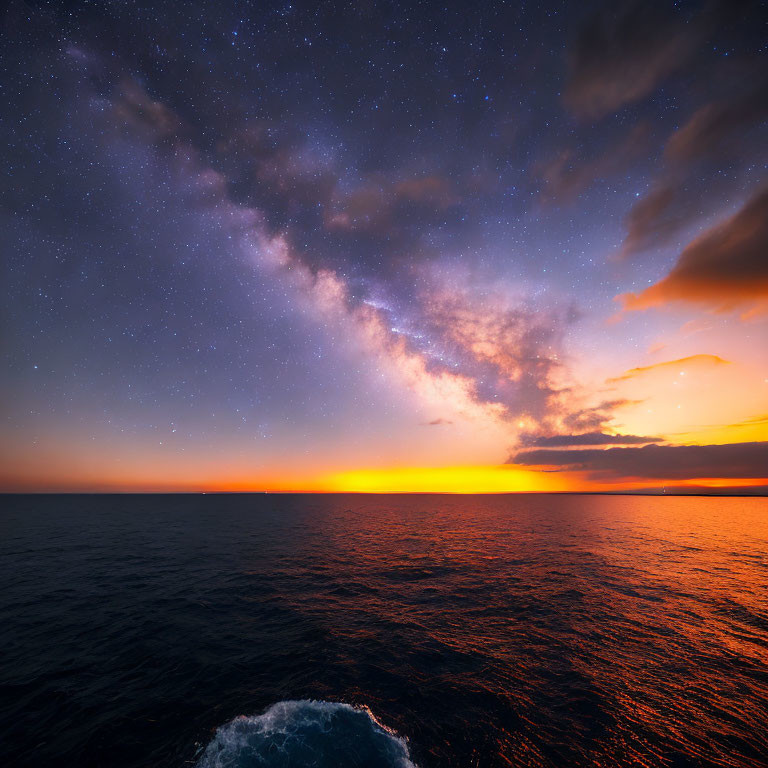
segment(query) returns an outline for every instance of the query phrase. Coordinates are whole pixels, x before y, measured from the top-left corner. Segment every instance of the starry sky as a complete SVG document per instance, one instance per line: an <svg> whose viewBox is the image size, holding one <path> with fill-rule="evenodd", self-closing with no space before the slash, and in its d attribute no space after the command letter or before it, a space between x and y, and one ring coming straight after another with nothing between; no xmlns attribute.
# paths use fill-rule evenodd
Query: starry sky
<svg viewBox="0 0 768 768"><path fill-rule="evenodd" d="M0 488L7 490L411 490L483 491L768 488L768 6L762 2L322 2L12 2L0 16L0 355Z"/></svg>

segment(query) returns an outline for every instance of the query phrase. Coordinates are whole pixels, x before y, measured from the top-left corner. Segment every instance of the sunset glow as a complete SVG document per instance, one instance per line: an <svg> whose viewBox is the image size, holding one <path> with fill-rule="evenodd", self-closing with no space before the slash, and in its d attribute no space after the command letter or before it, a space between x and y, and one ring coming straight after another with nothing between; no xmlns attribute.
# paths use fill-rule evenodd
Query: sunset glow
<svg viewBox="0 0 768 768"><path fill-rule="evenodd" d="M3 208L3 430L0 445L0 487L5 490L566 491L768 485L768 212L762 72L748 46L727 56L702 42L727 10L655 11L642 46L631 38L632 23L574 10L530 23L550 42L544 65L534 36L515 41L514 75L501 38L451 47L432 27L425 70L392 68L383 34L390 22L358 10L377 41L366 54L333 45L335 21L319 36L308 18L298 17L302 55L279 43L280 35L262 37L226 11L214 27L187 37L120 37L108 46L98 29L132 29L127 9L123 26L101 10L82 28L66 16L34 26L26 11L10 11L7 24L34 31L9 59L6 163L13 190ZM201 36L219 48L215 56L188 42ZM343 61L350 80L325 65Z"/></svg>
<svg viewBox="0 0 768 768"><path fill-rule="evenodd" d="M768 0L418 0L10 0L0 5L0 664L3 765L51 768L754 768L768 752L768 602Z"/></svg>

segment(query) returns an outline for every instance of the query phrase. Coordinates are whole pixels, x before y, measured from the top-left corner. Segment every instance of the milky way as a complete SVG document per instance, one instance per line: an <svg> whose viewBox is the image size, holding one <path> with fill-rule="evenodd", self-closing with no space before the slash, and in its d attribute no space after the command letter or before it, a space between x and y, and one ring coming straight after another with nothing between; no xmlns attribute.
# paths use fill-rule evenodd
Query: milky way
<svg viewBox="0 0 768 768"><path fill-rule="evenodd" d="M562 468L573 483L716 478L709 460L685 473L628 467L618 450L684 458L692 445L737 443L724 478L753 482L768 432L768 121L765 8L763 3L448 4L225 3L10 3L3 18L1 63L2 201L3 485L8 488L323 488L335 474L373 468L471 466Z"/></svg>

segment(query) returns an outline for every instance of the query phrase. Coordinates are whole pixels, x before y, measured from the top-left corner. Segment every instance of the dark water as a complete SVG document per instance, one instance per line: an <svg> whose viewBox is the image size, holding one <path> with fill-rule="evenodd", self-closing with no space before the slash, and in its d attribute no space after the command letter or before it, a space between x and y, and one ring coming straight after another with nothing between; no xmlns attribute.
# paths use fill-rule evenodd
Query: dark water
<svg viewBox="0 0 768 768"><path fill-rule="evenodd" d="M4 766L421 766L768 766L768 499L519 496L255 496L4 497L0 518L0 741Z"/></svg>

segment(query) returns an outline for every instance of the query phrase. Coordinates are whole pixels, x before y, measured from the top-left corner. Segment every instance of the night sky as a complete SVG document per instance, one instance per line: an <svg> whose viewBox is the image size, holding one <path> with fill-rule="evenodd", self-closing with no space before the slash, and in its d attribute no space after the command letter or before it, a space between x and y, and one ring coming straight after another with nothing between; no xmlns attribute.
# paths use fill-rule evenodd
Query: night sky
<svg viewBox="0 0 768 768"><path fill-rule="evenodd" d="M0 486L7 490L534 490L768 486L768 5L748 2L466 3L251 3L221 2L11 2L4 11L0 41L0 299L2 422Z"/></svg>

